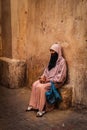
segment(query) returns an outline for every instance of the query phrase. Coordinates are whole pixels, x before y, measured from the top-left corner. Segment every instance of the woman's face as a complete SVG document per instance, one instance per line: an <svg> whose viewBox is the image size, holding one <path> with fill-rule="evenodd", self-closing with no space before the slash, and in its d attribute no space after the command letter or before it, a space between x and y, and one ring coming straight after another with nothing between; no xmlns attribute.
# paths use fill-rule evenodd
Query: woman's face
<svg viewBox="0 0 87 130"><path fill-rule="evenodd" d="M53 53L54 55L55 51L51 49L50 52L52 55Z"/></svg>
<svg viewBox="0 0 87 130"><path fill-rule="evenodd" d="M55 67L57 59L58 59L58 53L51 49L50 50L50 60L48 66L48 70L50 70L54 67Z"/></svg>

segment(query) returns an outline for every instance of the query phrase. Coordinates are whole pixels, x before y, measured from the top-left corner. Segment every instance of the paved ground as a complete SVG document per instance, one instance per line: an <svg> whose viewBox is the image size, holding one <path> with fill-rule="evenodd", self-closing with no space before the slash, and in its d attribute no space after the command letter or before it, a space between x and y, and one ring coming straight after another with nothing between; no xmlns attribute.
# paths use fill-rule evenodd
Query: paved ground
<svg viewBox="0 0 87 130"><path fill-rule="evenodd" d="M63 111L57 110L51 111L53 112L46 113L43 117L39 118L36 117L36 112L25 112L26 106L27 108L30 92L30 90L29 89L25 87L26 88L16 89L10 89L0 86L0 130L87 130L87 113L86 109L85 112L77 112L70 110Z"/></svg>

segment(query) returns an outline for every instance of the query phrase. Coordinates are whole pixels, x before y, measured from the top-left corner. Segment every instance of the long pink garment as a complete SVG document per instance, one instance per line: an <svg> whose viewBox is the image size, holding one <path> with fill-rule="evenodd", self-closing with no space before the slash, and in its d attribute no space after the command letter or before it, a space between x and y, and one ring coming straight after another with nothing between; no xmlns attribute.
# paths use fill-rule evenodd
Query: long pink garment
<svg viewBox="0 0 87 130"><path fill-rule="evenodd" d="M49 71L48 68L45 69L43 75L41 77L45 76L47 80L55 82L59 82L63 83L65 81L66 77L66 62L64 58L62 57L61 46L59 44L55 44L50 48L52 49L58 53L58 59L56 63L56 66ZM32 90L30 99L29 106L31 106L35 109L40 109L38 110L42 111L46 102L45 92L50 88L51 84L50 82L43 84L38 81L40 80L37 80L32 86Z"/></svg>
<svg viewBox="0 0 87 130"><path fill-rule="evenodd" d="M32 89L30 101L29 106L31 106L35 109L39 109L41 112L43 109L46 101L45 92L50 88L51 84L49 81L49 83L41 84L38 79L36 82L34 82L33 86L32 84Z"/></svg>

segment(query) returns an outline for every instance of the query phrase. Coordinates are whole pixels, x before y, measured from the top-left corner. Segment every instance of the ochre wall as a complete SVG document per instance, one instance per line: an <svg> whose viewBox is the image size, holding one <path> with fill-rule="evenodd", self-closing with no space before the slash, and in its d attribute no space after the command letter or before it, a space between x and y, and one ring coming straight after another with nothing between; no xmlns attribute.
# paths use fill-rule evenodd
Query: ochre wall
<svg viewBox="0 0 87 130"><path fill-rule="evenodd" d="M28 0L20 0L22 1L16 0L11 0L11 18L12 34L12 57L15 58L21 59L25 59L27 58L26 55L27 51L26 53L27 50L26 49L27 44L28 44L27 40L26 36L27 38L27 34L28 26L27 28L28 16Z"/></svg>
<svg viewBox="0 0 87 130"><path fill-rule="evenodd" d="M1 17L2 31L2 44L3 42L2 47L2 56L9 57L11 58L12 56L12 43L11 39L12 41L11 27L11 11L10 7L11 9L10 4L10 0L1 0L1 13L2 11Z"/></svg>
<svg viewBox="0 0 87 130"><path fill-rule="evenodd" d="M34 0L20 0L22 1L14 0L10 0L11 14L11 26L12 42L12 51L11 53L13 58L22 59L26 59L28 65L29 87L30 87L34 80L36 80L42 72L49 59L49 47L55 42L60 42L63 48L64 55L66 59L68 66L69 74L69 78L68 82L73 89L73 102L75 103L79 103L86 104L87 106L87 95L86 97L87 89L86 90L87 82L87 0ZM5 36L4 40L7 37Z"/></svg>

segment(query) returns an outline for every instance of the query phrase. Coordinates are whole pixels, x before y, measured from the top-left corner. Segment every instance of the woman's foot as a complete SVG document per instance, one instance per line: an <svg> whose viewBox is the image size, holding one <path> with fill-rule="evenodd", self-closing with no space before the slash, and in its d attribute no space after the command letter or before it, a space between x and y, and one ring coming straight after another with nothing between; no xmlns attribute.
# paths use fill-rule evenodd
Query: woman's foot
<svg viewBox="0 0 87 130"><path fill-rule="evenodd" d="M43 111L38 111L36 116L39 117L41 117L47 112Z"/></svg>
<svg viewBox="0 0 87 130"><path fill-rule="evenodd" d="M27 106L29 107L25 110L28 111L32 111L33 109L33 107L31 106Z"/></svg>

